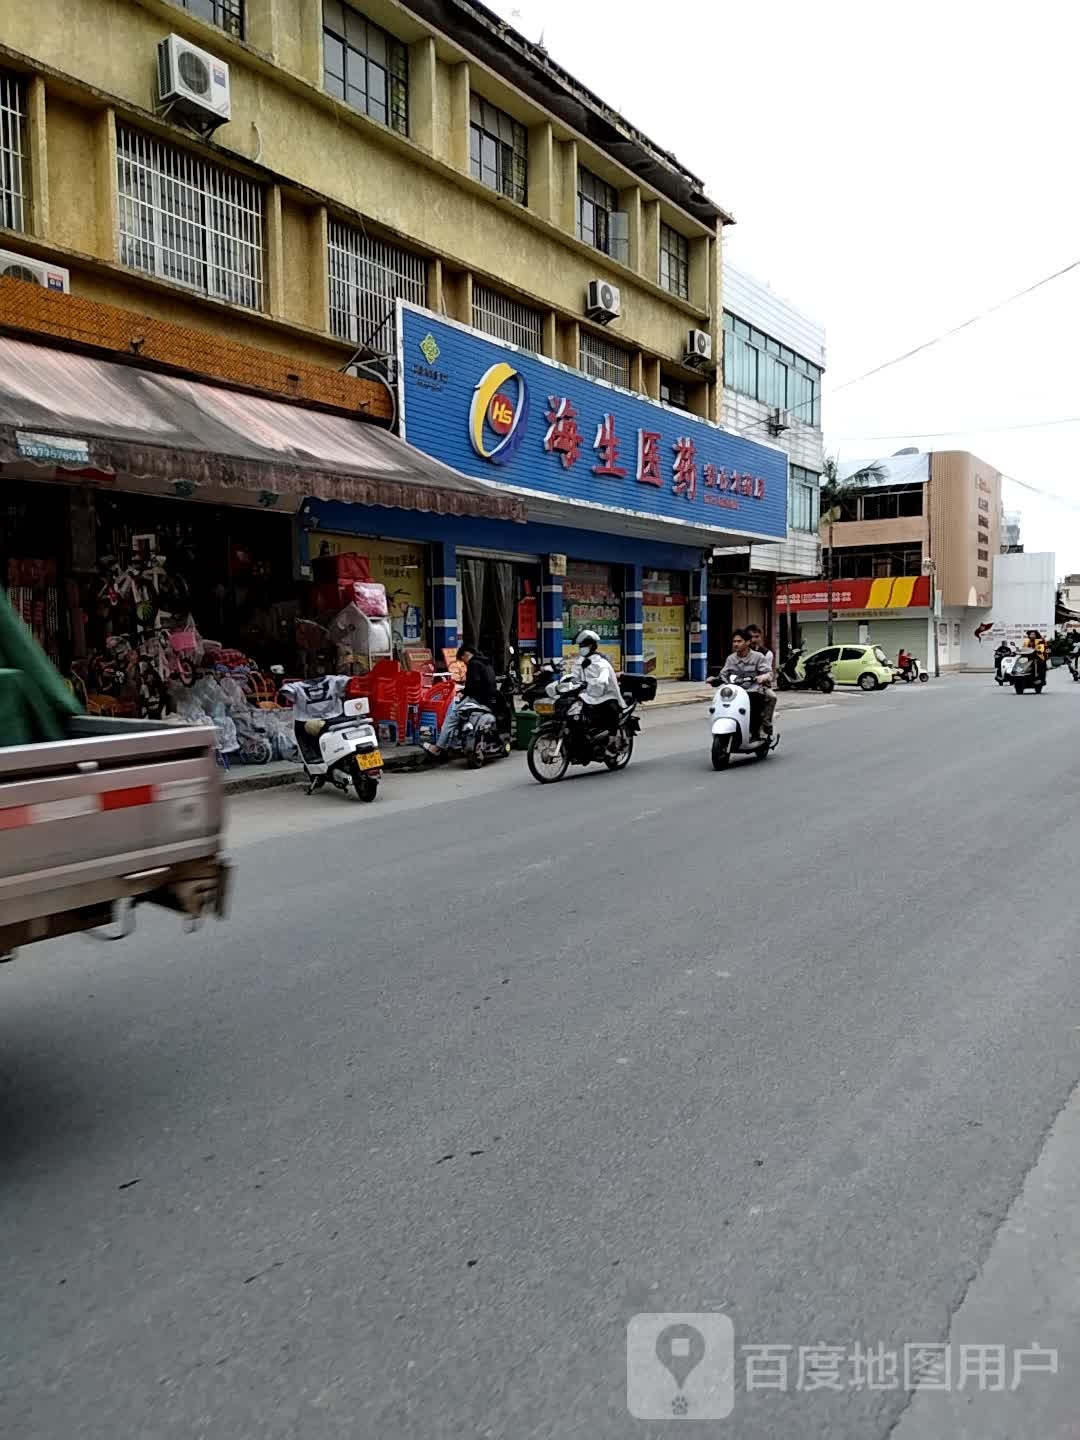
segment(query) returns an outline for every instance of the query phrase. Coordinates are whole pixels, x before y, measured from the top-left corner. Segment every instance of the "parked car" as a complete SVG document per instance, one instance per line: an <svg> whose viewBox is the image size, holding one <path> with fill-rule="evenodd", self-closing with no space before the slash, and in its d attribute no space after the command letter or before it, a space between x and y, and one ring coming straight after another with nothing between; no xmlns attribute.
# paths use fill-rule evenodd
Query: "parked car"
<svg viewBox="0 0 1080 1440"><path fill-rule="evenodd" d="M881 647L867 644L836 645L819 650L805 657L803 664L817 663L831 665L831 673L838 685L856 685L867 691L882 689L894 682L894 671Z"/></svg>

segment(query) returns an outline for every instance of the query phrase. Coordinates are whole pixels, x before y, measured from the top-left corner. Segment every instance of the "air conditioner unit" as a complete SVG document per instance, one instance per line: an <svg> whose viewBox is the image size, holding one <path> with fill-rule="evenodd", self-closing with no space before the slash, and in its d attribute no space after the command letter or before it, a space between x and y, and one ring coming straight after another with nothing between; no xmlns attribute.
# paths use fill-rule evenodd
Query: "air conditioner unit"
<svg viewBox="0 0 1080 1440"><path fill-rule="evenodd" d="M6 278L22 280L47 289L63 293L70 293L70 279L69 272L66 268L11 252L0 250L0 279Z"/></svg>
<svg viewBox="0 0 1080 1440"><path fill-rule="evenodd" d="M587 284L586 313L589 319L605 324L619 317L621 310L620 290L611 283L601 279L594 279Z"/></svg>
<svg viewBox="0 0 1080 1440"><path fill-rule="evenodd" d="M778 436L790 428L790 410L775 407L770 413L767 424L770 434Z"/></svg>
<svg viewBox="0 0 1080 1440"><path fill-rule="evenodd" d="M691 329L688 334L685 362L691 366L700 367L710 363L712 356L712 339L708 332L698 329Z"/></svg>
<svg viewBox="0 0 1080 1440"><path fill-rule="evenodd" d="M227 64L175 33L161 40L158 49L159 75L159 98L162 109L180 116L200 130L208 131L231 120L231 106L229 68Z"/></svg>

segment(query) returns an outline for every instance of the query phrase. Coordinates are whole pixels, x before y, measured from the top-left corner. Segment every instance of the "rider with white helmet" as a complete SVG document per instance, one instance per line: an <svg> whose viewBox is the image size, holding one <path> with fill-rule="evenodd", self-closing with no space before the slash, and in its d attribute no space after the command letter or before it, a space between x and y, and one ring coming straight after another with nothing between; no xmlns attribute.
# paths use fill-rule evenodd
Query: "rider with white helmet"
<svg viewBox="0 0 1080 1440"><path fill-rule="evenodd" d="M599 651L600 637L594 630L586 629L577 636L579 654L572 667L571 676L577 683L586 686L581 698L586 707L586 718L591 732L595 735L606 733L612 743L617 730L623 703L615 670L608 659Z"/></svg>

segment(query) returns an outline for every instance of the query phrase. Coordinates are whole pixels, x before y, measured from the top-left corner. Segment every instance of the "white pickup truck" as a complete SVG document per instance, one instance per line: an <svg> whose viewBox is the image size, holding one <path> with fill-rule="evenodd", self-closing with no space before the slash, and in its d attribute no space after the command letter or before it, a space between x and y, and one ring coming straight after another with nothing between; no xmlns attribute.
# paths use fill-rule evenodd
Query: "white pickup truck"
<svg viewBox="0 0 1080 1440"><path fill-rule="evenodd" d="M229 868L221 854L222 794L214 728L173 726L167 723L75 716L70 721L67 739L0 748L0 957L9 958L16 948L38 940L108 925L132 902L153 901L195 919L206 913L224 914Z"/></svg>
<svg viewBox="0 0 1080 1440"><path fill-rule="evenodd" d="M84 716L0 591L0 959L10 959L18 946L117 922L126 934L137 903L148 901L176 910L194 922L206 913L224 914L230 869L221 852L223 802L215 728Z"/></svg>

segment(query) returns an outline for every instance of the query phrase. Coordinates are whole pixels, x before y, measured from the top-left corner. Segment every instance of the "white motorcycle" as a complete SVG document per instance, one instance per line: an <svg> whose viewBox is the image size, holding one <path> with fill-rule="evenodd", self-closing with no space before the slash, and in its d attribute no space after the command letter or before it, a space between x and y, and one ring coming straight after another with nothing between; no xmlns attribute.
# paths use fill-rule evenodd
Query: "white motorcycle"
<svg viewBox="0 0 1080 1440"><path fill-rule="evenodd" d="M338 790L347 791L351 785L360 801L370 802L375 800L383 768L383 762L375 729L369 717L368 698L342 699L349 676L327 676L316 680L289 682L281 690L294 704L294 732L308 781L307 794L322 789L328 779Z"/></svg>
<svg viewBox="0 0 1080 1440"><path fill-rule="evenodd" d="M751 710L749 693L738 683L736 677L722 674L708 681L717 690L709 708L712 738L711 751L712 766L718 771L728 768L732 755L749 755L763 761L779 743L779 737L775 733L770 736L753 736L751 728Z"/></svg>

